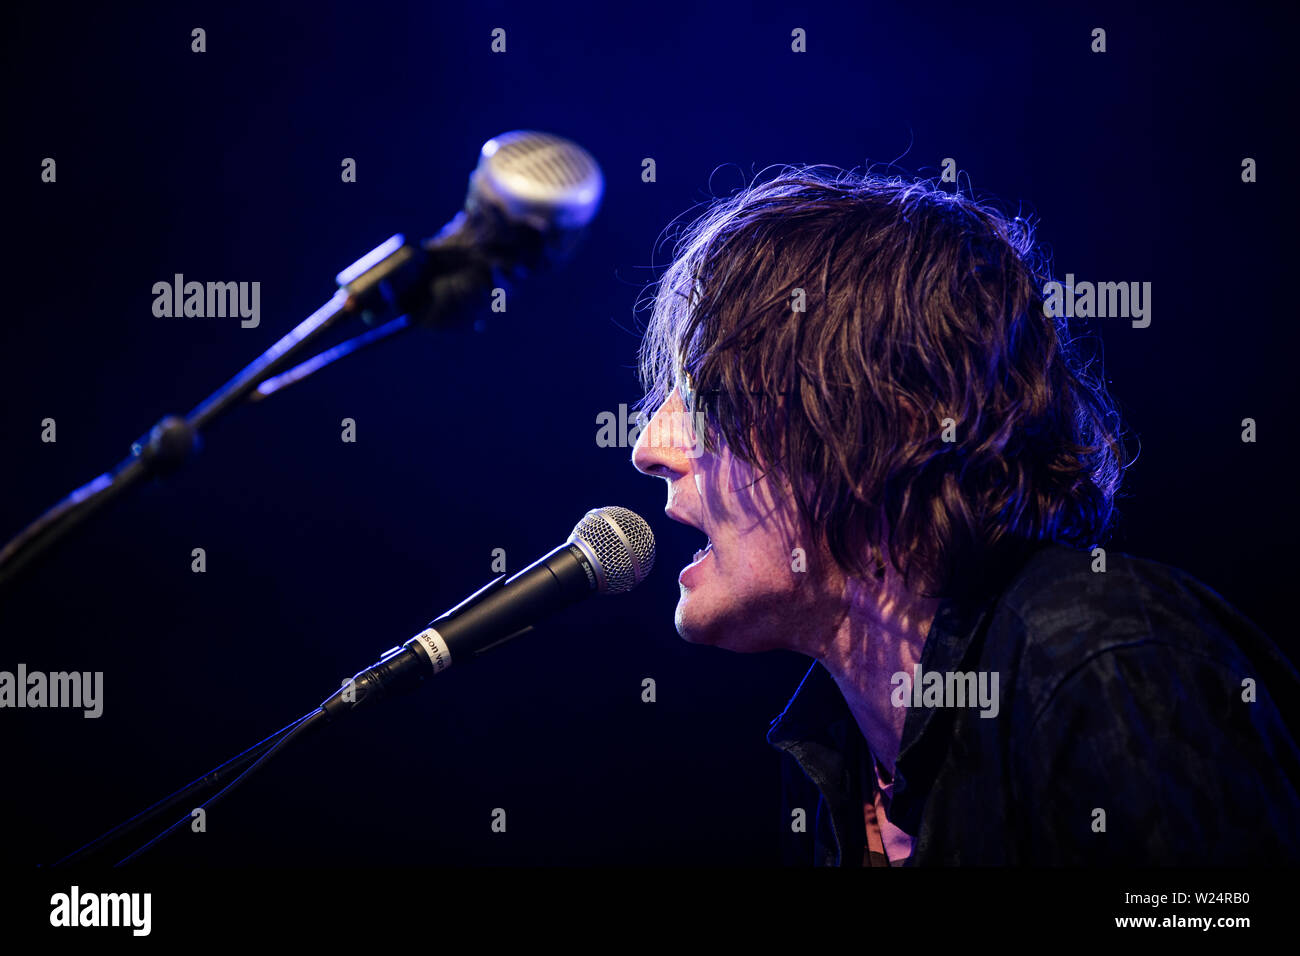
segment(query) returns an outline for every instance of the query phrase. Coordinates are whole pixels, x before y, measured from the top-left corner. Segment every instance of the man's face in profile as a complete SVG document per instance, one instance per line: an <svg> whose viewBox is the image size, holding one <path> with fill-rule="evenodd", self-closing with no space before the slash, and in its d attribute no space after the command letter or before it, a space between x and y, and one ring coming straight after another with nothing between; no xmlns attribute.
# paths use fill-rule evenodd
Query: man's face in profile
<svg viewBox="0 0 1300 956"><path fill-rule="evenodd" d="M655 412L639 437L631 459L639 471L668 481L667 515L702 532L700 549L679 576L680 596L675 615L677 632L687 641L747 652L796 647L811 631L823 633L841 611L842 581L836 586L835 575L817 571L828 566L815 551L816 543L799 535L791 495L775 473L766 474L735 457L721 444L713 453L705 449L677 390Z"/></svg>

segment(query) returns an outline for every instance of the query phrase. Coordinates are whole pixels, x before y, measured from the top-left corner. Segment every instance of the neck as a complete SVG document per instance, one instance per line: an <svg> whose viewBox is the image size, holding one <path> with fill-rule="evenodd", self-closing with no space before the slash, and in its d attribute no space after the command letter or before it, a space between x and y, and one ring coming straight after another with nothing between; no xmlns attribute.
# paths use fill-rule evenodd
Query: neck
<svg viewBox="0 0 1300 956"><path fill-rule="evenodd" d="M891 705L892 677L901 671L911 675L920 658L939 601L917 597L903 587L901 579L890 571L884 582L867 584L851 579L846 587L847 611L833 637L817 656L835 680L876 760L892 777L899 751L907 708Z"/></svg>

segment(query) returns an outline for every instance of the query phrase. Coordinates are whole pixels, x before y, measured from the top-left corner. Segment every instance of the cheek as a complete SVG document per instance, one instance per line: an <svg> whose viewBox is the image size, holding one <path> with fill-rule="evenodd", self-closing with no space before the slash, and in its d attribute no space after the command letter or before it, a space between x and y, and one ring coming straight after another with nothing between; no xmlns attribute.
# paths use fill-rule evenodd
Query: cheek
<svg viewBox="0 0 1300 956"><path fill-rule="evenodd" d="M794 547L778 529L765 528L739 537L730 549L715 549L718 570L731 586L753 593L783 594L792 595L800 593L807 583L807 576L801 570L805 564L798 553L792 554Z"/></svg>
<svg viewBox="0 0 1300 956"><path fill-rule="evenodd" d="M698 463L694 475L696 490L708 514L713 516L717 527L732 527L747 534L760 529L771 509L771 480L724 450L718 458L706 454Z"/></svg>
<svg viewBox="0 0 1300 956"><path fill-rule="evenodd" d="M770 588L789 589L794 566L800 563L792 553L796 546L809 547L796 534L795 512L791 495L774 473L765 473L735 457L724 446L716 453L705 453L696 463L692 477L703 511L706 524L714 533L714 543L723 566L719 569L734 579L749 578Z"/></svg>

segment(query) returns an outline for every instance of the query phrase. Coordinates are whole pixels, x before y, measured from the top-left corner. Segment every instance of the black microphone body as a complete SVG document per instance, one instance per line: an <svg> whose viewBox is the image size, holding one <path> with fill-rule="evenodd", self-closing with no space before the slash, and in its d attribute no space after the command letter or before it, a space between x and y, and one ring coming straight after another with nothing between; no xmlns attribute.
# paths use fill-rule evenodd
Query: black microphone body
<svg viewBox="0 0 1300 956"><path fill-rule="evenodd" d="M320 707L332 719L389 694L409 692L456 661L467 661L531 630L536 622L597 592L620 593L638 584L654 564L654 539L643 519L624 509L609 507L588 512L570 539L512 576L503 574L434 620L414 638L386 652L376 664L352 676Z"/></svg>
<svg viewBox="0 0 1300 956"><path fill-rule="evenodd" d="M475 656L530 629L533 623L597 591L597 582L594 569L576 544L566 543L511 577L501 576L430 624L429 629L435 630L450 652L458 659Z"/></svg>

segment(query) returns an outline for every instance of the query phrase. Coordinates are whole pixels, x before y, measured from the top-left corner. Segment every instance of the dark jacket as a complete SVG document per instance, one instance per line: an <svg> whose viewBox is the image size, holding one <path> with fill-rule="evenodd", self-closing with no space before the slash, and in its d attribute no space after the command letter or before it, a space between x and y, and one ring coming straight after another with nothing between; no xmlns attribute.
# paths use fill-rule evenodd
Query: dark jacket
<svg viewBox="0 0 1300 956"><path fill-rule="evenodd" d="M1296 669L1264 634L1209 588L1177 569L1112 552L1104 572L1094 571L1090 553L1054 545L1041 549L995 598L941 604L922 651L921 671L998 674L998 716L982 717L976 707L908 706L888 819L916 839L907 865L1129 864L1136 865L1220 865L1300 862L1300 753L1295 734L1300 685ZM794 807L807 809L807 833L787 833L787 864L862 865L864 791L871 787L866 744L830 674L817 662L767 736L785 754L787 822Z"/></svg>

